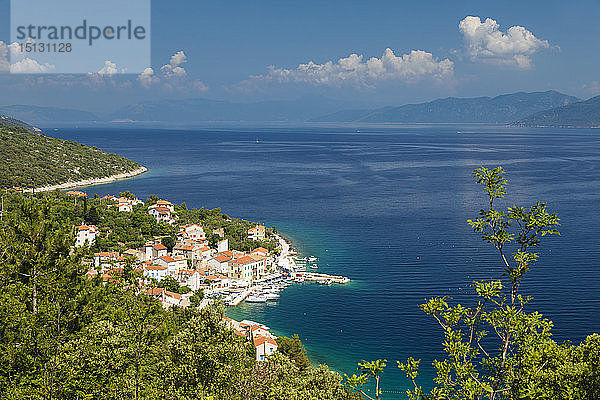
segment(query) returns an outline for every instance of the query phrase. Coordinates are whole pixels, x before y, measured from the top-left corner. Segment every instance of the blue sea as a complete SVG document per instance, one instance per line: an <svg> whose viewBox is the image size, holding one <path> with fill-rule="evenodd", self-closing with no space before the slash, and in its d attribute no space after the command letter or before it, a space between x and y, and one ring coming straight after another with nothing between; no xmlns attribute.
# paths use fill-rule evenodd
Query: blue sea
<svg viewBox="0 0 600 400"><path fill-rule="evenodd" d="M325 363L341 373L353 373L358 361L386 358L389 365L382 382L386 399L401 398L409 384L394 362L411 356L422 359L421 385L431 387L433 358L442 357L442 331L417 308L427 297L447 295L469 305L473 292L469 285L473 280L500 278L499 256L470 229L465 220L474 217L487 200L469 173L482 164L489 167L504 166L510 183L505 205L530 205L540 199L561 216L561 237L546 237L540 250L541 258L523 282L522 291L535 297L530 309L537 309L554 322L555 339L577 342L600 329L600 130L573 129L530 129L495 126L462 126L418 125L398 126L327 127L223 127L192 130L172 129L50 129L47 135L74 140L131 158L150 168L150 172L129 180L87 188L88 193L101 195L129 190L144 198L153 193L177 203L185 202L190 207L221 208L225 213L275 226L291 239L301 254L319 256L319 271L349 276L353 282L347 286L299 284L287 288L277 303L243 305L229 311L229 316L261 321L281 335L300 334L313 363Z"/></svg>

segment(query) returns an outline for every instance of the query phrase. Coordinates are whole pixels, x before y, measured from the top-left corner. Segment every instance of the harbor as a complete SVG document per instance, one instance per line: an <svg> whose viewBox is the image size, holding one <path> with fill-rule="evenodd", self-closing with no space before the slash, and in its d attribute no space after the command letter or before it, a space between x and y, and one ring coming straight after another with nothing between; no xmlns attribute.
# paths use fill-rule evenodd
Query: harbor
<svg viewBox="0 0 600 400"><path fill-rule="evenodd" d="M319 259L314 256L299 256L288 239L276 233L276 238L279 243L279 253L275 260L275 271L256 280L246 286L231 286L209 290L205 293L208 298L221 298L228 307L235 307L243 302L250 303L259 303L276 302L279 298L282 291L287 287L294 284L313 283L321 285L346 284L350 282L350 278L344 276L321 273L316 271L319 267Z"/></svg>

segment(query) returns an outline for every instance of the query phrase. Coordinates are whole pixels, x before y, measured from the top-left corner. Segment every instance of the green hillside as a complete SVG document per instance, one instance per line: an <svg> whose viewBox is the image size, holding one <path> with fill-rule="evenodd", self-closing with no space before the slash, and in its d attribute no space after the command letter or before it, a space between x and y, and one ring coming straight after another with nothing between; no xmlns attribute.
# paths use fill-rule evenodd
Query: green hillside
<svg viewBox="0 0 600 400"><path fill-rule="evenodd" d="M36 188L44 186L104 177L133 171L141 167L138 163L127 159L116 154L106 153L95 147L91 147L71 141L48 137L41 134L31 132L24 127L12 127L0 126L0 157L3 161L0 165L0 188L16 186L27 188Z"/></svg>

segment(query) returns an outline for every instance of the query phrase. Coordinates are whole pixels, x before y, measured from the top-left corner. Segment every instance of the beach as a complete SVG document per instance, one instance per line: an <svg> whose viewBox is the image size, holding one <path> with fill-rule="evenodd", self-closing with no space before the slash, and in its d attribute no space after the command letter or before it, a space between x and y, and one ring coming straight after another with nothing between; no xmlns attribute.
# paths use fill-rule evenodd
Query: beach
<svg viewBox="0 0 600 400"><path fill-rule="evenodd" d="M52 185L31 189L26 189L26 192L44 192L56 190L64 190L87 186L90 186L110 183L134 177L143 174L149 170L143 166L135 170L128 172L109 176L101 178L88 179L74 182L68 182L60 184Z"/></svg>

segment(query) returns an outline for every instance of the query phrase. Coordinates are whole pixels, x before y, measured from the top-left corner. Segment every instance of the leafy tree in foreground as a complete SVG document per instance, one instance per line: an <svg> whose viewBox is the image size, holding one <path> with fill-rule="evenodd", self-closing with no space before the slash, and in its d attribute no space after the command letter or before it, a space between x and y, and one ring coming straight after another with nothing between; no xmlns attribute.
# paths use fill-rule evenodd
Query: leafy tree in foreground
<svg viewBox="0 0 600 400"><path fill-rule="evenodd" d="M488 207L481 210L478 217L467 222L480 235L483 242L492 244L499 257L503 280L478 281L471 284L477 294L475 305L468 307L460 304L452 305L450 297L435 297L419 307L435 319L443 331L445 339L443 343L446 359L432 363L436 372L435 387L427 394L417 382L420 359L409 358L406 362L397 362L413 385L413 389L407 391L408 397L413 400L432 399L600 399L600 335L594 334L578 347L568 343L558 344L551 339L552 323L537 312L527 312L526 307L531 300L520 293L521 281L540 256L533 249L539 246L542 238L550 234L558 234L559 217L555 214L548 212L545 203L538 202L529 208L515 205L502 210L494 204L506 195L507 184L502 167L490 169L482 167L473 171L474 179L483 187L488 199ZM379 385L378 375L363 372L367 363L360 363L361 374L346 378L346 385L355 392L365 395L361 388L373 377Z"/></svg>

